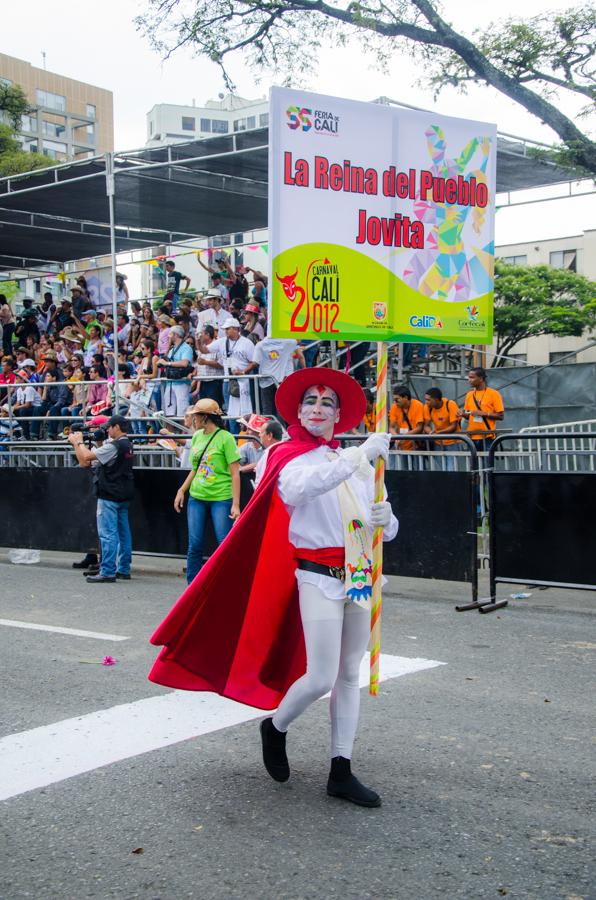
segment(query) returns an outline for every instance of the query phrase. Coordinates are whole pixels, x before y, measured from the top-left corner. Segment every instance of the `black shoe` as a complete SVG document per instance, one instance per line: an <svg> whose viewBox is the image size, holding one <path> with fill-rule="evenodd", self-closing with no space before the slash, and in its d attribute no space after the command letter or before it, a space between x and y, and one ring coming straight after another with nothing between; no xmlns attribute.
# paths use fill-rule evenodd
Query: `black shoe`
<svg viewBox="0 0 596 900"><path fill-rule="evenodd" d="M380 807L381 799L377 793L363 785L351 772L350 760L342 757L333 757L331 765L331 769L327 786L327 795L346 800L360 806L369 807Z"/></svg>
<svg viewBox="0 0 596 900"><path fill-rule="evenodd" d="M130 573L123 573L117 572L116 575L116 579L123 580L129 580L132 578L131 577Z"/></svg>
<svg viewBox="0 0 596 900"><path fill-rule="evenodd" d="M112 583L116 582L116 576L105 576L101 574L96 575L91 575L86 577L86 581L89 583Z"/></svg>
<svg viewBox="0 0 596 900"><path fill-rule="evenodd" d="M85 576L93 576L99 574L100 570L100 569L99 565L95 566L90 566L88 569L84 570L82 574Z"/></svg>
<svg viewBox="0 0 596 900"><path fill-rule="evenodd" d="M99 565L98 564L98 558L97 554L93 553L87 553L84 558L80 562L76 562L72 564L72 568L77 569L85 569Z"/></svg>
<svg viewBox="0 0 596 900"><path fill-rule="evenodd" d="M286 733L278 731L273 724L271 716L263 720L260 725L260 729L262 741L263 759L266 770L273 779L278 782L284 782L288 780L290 775L290 770L285 747L286 741Z"/></svg>

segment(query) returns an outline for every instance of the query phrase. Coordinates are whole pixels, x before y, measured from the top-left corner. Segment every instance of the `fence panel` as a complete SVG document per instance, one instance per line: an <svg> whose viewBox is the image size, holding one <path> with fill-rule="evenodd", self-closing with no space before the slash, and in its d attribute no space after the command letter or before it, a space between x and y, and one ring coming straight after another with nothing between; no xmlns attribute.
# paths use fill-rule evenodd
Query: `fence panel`
<svg viewBox="0 0 596 900"><path fill-rule="evenodd" d="M582 453L564 448L566 442L577 443L577 434L561 432L555 436L560 445L556 454L544 448L555 439L552 434L516 434L498 437L489 452L489 505L491 598L494 604L497 583L527 583L592 590L596 590L596 559L594 539L593 513L596 502L596 473L586 469L594 455L596 432L581 437L592 449ZM500 466L507 453L498 454L504 444L516 441L518 448L535 446L541 467L534 471L501 471ZM560 461L574 465L563 468ZM482 612L493 611L483 607Z"/></svg>
<svg viewBox="0 0 596 900"><path fill-rule="evenodd" d="M385 545L384 568L387 574L462 582L471 584L473 600L477 599L477 558L476 505L477 457L469 439L465 437L458 446L458 465L467 464L467 471L431 470L422 453L415 459L425 465L415 470L390 470L385 473L389 498L400 520L398 539ZM37 463L33 468L30 464L0 467L0 494L6 521L11 523L2 536L1 543L6 547L83 552L98 545L95 523L95 502L91 470L82 468L47 468ZM187 547L186 514L176 514L173 507L174 496L186 473L176 469L146 467L135 469L135 497L129 510L134 552L184 557ZM241 506L246 504L253 490L249 477L241 475ZM209 523L206 535L206 553L213 552L215 540ZM436 453L436 463L445 463L448 454ZM421 436L420 440L429 442L434 436ZM404 462L409 454L396 454Z"/></svg>

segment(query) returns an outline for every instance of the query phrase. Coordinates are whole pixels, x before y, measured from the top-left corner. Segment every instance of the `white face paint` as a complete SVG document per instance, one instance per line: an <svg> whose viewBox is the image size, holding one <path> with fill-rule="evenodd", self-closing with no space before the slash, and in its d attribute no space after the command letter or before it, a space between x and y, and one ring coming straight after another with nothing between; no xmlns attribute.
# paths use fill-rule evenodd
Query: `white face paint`
<svg viewBox="0 0 596 900"><path fill-rule="evenodd" d="M333 390L322 385L317 385L308 388L305 392L298 410L298 415L301 425L314 436L330 440L333 436L334 427L339 419L339 399Z"/></svg>

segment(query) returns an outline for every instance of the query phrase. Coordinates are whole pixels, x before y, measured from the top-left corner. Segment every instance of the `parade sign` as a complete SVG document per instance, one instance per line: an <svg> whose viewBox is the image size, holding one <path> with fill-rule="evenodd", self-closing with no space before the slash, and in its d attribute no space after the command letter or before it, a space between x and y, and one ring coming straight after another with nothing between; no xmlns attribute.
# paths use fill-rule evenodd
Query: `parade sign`
<svg viewBox="0 0 596 900"><path fill-rule="evenodd" d="M494 225L496 126L437 114L335 98L291 89L273 88L270 96L269 233L271 264L269 326L271 336L285 338L330 339L485 344L492 343L493 319Z"/></svg>

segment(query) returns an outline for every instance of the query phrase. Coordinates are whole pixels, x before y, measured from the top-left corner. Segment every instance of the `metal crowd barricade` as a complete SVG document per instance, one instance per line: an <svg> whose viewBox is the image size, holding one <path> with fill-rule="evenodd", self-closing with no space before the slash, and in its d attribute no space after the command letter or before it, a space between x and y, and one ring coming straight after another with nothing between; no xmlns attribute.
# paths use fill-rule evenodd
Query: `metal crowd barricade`
<svg viewBox="0 0 596 900"><path fill-rule="evenodd" d="M593 463L596 452L596 430L583 430L530 432L498 436L490 448L488 472L490 546L490 599L479 611L486 613L507 605L507 601L496 601L496 587L498 583L526 584L596 591L596 556L594 552L593 510L596 503L596 470ZM505 443L517 443L517 455L502 448Z"/></svg>
<svg viewBox="0 0 596 900"><path fill-rule="evenodd" d="M470 584L472 592L472 605L478 602L478 538L476 504L479 487L479 461L475 443L465 434L458 435L457 451L433 450L401 451L398 445L412 440L412 435L392 435L390 457L385 472L385 481L388 497L400 521L400 530L397 539L385 545L383 567L385 574L419 578L431 578ZM414 436L422 445L443 444L453 439L453 435L421 435ZM340 440L345 444L363 439L363 435L340 435ZM456 461L452 468L451 459Z"/></svg>
<svg viewBox="0 0 596 900"><path fill-rule="evenodd" d="M85 422L94 417L90 410L88 402L88 393L93 385L107 384L110 389L114 383L110 378L93 381L75 382L69 381L51 382L52 386L67 386L70 390L77 386L82 386L84 397L83 406L79 413L65 416L32 415L22 416L14 415L14 396L18 388L26 385L14 384L1 385L7 392L8 416L22 427L22 422L29 424L33 422L42 424L55 421L67 424L71 422ZM126 411L131 405L138 406L145 415L141 416L127 416L132 421L141 421L149 424L150 419L162 425L167 424L178 428L184 417L167 415L163 410L164 402L164 389L167 384L176 384L177 382L164 378L149 379L152 385L160 385L162 410L155 410L135 399L132 403L119 392L114 392L112 397L113 403L106 407L112 413ZM253 393L255 404L254 412L261 415L261 399L257 384L264 379L271 380L271 376L256 374L232 376L223 374L210 376L209 380L225 382L233 378L255 384L256 388ZM38 383L28 382L27 384L41 392L47 383ZM119 380L119 386L132 384L137 378ZM190 377L191 382L200 382L202 379ZM197 402L189 398L189 405ZM224 419L237 418L224 415Z"/></svg>

